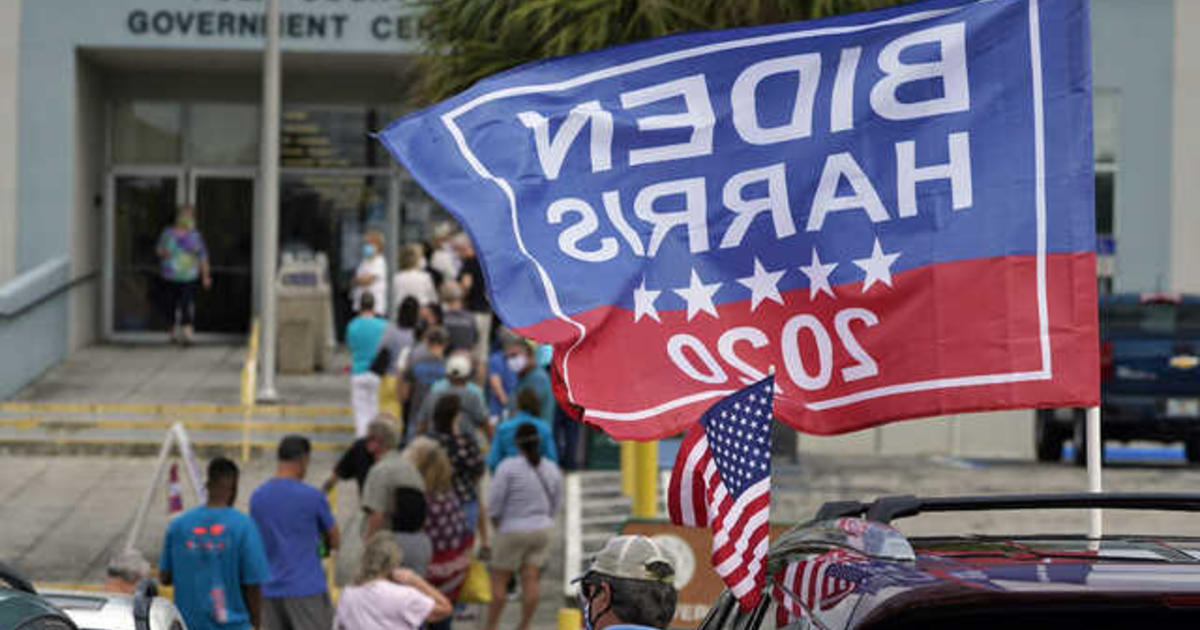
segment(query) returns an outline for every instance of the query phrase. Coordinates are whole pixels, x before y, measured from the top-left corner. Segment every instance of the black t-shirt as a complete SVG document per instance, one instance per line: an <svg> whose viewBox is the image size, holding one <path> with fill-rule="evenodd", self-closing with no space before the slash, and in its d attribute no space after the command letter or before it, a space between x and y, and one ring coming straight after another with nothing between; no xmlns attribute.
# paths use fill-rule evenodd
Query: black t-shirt
<svg viewBox="0 0 1200 630"><path fill-rule="evenodd" d="M342 456L335 465L334 472L339 479L354 479L357 484L360 496L369 471L375 462L373 456L366 448L366 438L358 438Z"/></svg>
<svg viewBox="0 0 1200 630"><path fill-rule="evenodd" d="M477 313L486 313L491 311L487 298L483 271L478 258L473 256L462 260L459 279L468 274L472 277L471 287L466 293L464 304L467 310Z"/></svg>

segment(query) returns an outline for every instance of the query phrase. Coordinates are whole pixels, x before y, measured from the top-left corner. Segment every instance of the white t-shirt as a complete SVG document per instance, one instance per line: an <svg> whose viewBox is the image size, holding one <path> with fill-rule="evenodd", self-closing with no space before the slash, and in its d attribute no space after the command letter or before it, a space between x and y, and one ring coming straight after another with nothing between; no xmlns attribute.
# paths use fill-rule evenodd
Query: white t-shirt
<svg viewBox="0 0 1200 630"><path fill-rule="evenodd" d="M369 259L362 261L356 270L355 278L370 274L375 278L367 288L373 295L375 305L374 310L377 315L384 316L387 310L386 294L387 268L384 256L376 255ZM363 288L356 286L351 293L351 297L355 311L359 310L357 306Z"/></svg>
<svg viewBox="0 0 1200 630"><path fill-rule="evenodd" d="M387 580L379 579L362 585L346 587L341 594L335 616L334 630L418 630L435 607L434 600L414 588Z"/></svg>
<svg viewBox="0 0 1200 630"><path fill-rule="evenodd" d="M427 306L438 302L438 296L431 277L427 271L420 269L411 269L397 272L393 277L392 294L394 302L397 307L409 296L415 297L421 306Z"/></svg>

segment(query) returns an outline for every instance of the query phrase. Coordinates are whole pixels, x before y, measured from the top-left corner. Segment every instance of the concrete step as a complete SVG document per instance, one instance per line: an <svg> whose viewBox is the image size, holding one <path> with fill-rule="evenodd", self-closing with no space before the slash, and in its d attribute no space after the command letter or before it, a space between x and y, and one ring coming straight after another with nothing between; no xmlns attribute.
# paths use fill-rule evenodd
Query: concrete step
<svg viewBox="0 0 1200 630"><path fill-rule="evenodd" d="M284 435L297 433L310 436L315 450L341 451L354 439L353 423L348 408L336 406L271 406L255 405L247 409L237 405L178 404L16 403L0 403L0 450L8 453L45 454L151 455L157 453L168 430L176 422L182 423L197 451L205 455L241 451L243 439L247 437L251 451L271 453Z"/></svg>

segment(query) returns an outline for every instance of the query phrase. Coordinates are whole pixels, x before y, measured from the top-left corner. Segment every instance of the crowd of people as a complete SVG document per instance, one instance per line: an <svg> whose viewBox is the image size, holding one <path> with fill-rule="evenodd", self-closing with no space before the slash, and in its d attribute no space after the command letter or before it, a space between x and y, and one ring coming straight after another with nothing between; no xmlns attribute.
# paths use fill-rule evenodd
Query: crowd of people
<svg viewBox="0 0 1200 630"><path fill-rule="evenodd" d="M494 531L494 550L483 544L480 555L489 561L491 598L482 627L496 629L507 601L508 580L516 575L520 584L520 630L529 629L540 599L539 578L547 557L564 486L557 466L544 456L539 427L524 422L512 433L516 454L501 460L484 497L476 493L484 466L478 447L457 428L457 405L439 402L434 412L435 429L398 451L394 420L382 416L369 424L368 433L343 457L325 489L345 477L361 481L361 505L367 515L360 533L365 543L353 577L333 607L321 557L340 546L343 538L324 492L305 483L311 456L311 442L298 434L285 437L278 444L276 473L252 492L248 516L234 508L239 486L239 469L233 461L219 456L207 465L207 502L178 516L168 525L159 562L159 580L173 587L175 603L190 630L389 630L450 628L476 540L467 510L478 509ZM619 535L608 543L580 578L580 609L586 628L666 628L673 616L677 598L673 559L649 537ZM112 589L129 593L148 574L148 564L134 551L115 556L108 573Z"/></svg>
<svg viewBox="0 0 1200 630"><path fill-rule="evenodd" d="M306 484L312 445L305 436L289 435L278 443L276 475L252 491L248 515L233 509L240 471L232 461L217 457L208 466L207 502L173 519L165 536L159 569L161 581L174 585L176 605L192 630L243 630L250 626L272 630L367 630L450 627L463 601L488 602L481 627L495 630L511 595L520 602L520 630L529 628L540 600L539 577L547 560L564 491L563 456L577 451L575 423L560 410L552 395L546 350L506 329L493 326L482 271L468 237L439 227L428 252L421 243L403 246L388 301L383 235L368 233L353 293L357 314L344 331L351 358L351 397L356 437L319 489ZM343 480L357 483L361 517L346 521L363 543L356 571L334 608L321 558L341 545L343 537L326 495ZM608 569L599 561L583 582L590 627L637 622L617 608L624 548ZM111 572L115 581L136 572L135 559L122 558ZM662 581L661 566L651 579ZM646 555L657 563L662 553Z"/></svg>
<svg viewBox="0 0 1200 630"><path fill-rule="evenodd" d="M401 443L406 444L418 435L429 433L436 403L443 395L457 396L464 433L476 436L483 447L509 418L520 416L549 430L540 435L546 448L545 456L570 470L581 460L580 426L556 404L547 368L552 360L552 348L536 345L507 329L494 325L482 267L469 237L446 224L437 225L430 243L406 243L399 248L398 270L391 279L389 294L383 234L372 230L364 238L362 261L357 269L351 293L356 315L346 326L345 338L350 354L350 396L357 438L365 437L369 423L382 411L402 422ZM521 404L521 392L528 390L525 408ZM516 424L508 424L507 431L515 430Z"/></svg>

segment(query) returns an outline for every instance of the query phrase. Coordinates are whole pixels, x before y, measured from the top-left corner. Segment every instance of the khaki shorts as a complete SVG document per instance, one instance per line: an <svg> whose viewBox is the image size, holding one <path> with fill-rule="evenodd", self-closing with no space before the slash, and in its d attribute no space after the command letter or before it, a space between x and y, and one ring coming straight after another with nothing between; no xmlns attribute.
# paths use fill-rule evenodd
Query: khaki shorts
<svg viewBox="0 0 1200 630"><path fill-rule="evenodd" d="M504 533L496 533L492 546L492 558L489 564L490 568L497 570L515 572L525 565L533 565L541 568L547 561L550 540L554 530L549 529Z"/></svg>

